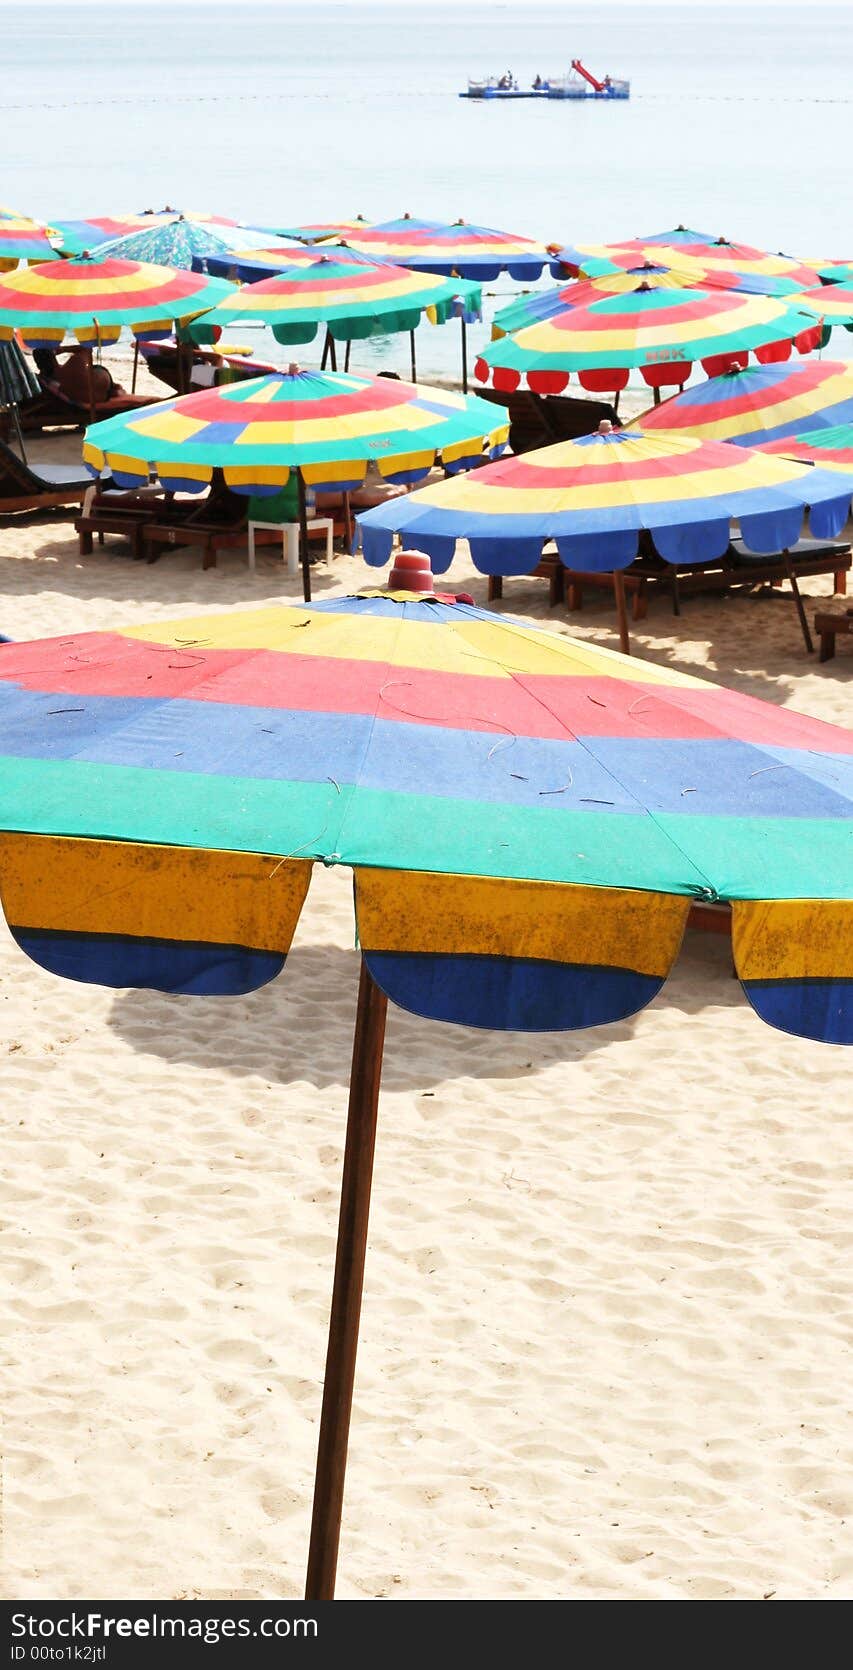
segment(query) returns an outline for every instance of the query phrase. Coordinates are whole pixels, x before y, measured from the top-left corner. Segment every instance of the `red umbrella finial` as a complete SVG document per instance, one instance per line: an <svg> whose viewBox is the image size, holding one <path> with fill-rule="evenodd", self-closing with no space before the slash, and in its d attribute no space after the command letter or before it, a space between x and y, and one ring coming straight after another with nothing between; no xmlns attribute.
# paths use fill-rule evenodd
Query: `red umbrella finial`
<svg viewBox="0 0 853 1670"><path fill-rule="evenodd" d="M388 584L388 591L401 590L433 594L434 588L430 558L425 553L414 550L408 550L396 553Z"/></svg>

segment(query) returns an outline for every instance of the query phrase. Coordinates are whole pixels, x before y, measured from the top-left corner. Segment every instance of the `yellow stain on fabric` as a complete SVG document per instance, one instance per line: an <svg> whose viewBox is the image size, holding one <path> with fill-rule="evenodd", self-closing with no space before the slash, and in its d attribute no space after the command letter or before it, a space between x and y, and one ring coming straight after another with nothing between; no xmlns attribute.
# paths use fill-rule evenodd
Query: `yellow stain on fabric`
<svg viewBox="0 0 853 1670"><path fill-rule="evenodd" d="M622 968L657 977L667 974L678 952L690 907L690 898L650 892L465 876L358 868L355 873L357 923L360 943L365 951L489 955Z"/></svg>
<svg viewBox="0 0 853 1670"><path fill-rule="evenodd" d="M225 851L201 851L152 845L13 833L0 835L0 886L6 918L14 927L235 945L258 950L288 951L310 881L312 862Z"/></svg>
<svg viewBox="0 0 853 1670"><path fill-rule="evenodd" d="M853 978L853 900L786 900L782 901L732 901L732 936L734 960L738 976L743 980L772 980L822 978Z"/></svg>
<svg viewBox="0 0 853 1670"><path fill-rule="evenodd" d="M385 662L395 666L492 677L531 676L610 677L647 685L709 688L707 680L626 656L600 646L562 638L545 631L459 616L442 625L396 617L360 615L356 631L352 615L318 613L305 608L286 605L275 608L160 622L121 629L124 637L175 647L222 649L260 649L351 660Z"/></svg>

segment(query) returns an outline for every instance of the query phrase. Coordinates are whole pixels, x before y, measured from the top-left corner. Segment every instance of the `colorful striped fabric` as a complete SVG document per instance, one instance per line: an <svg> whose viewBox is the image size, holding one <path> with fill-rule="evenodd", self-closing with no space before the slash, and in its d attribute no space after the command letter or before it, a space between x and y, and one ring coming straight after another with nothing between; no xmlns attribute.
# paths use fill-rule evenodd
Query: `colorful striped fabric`
<svg viewBox="0 0 853 1670"><path fill-rule="evenodd" d="M218 233L205 226L181 216L152 225L110 242L99 245L92 255L93 260L100 262L107 259L129 260L184 270L199 270L194 264L212 256L224 257L233 264L234 257L230 254L231 247Z"/></svg>
<svg viewBox="0 0 853 1670"><path fill-rule="evenodd" d="M297 466L307 485L345 492L361 485L370 461L390 483L424 480L439 454L445 471L452 474L482 461L484 445L494 457L503 450L509 433L505 410L475 397L379 377L292 369L288 372L205 390L111 418L88 429L82 456L95 477L107 464L119 486L130 487L145 482L154 471L167 490L194 492L208 486L214 469L223 469L227 485L237 492L257 496L278 493Z"/></svg>
<svg viewBox="0 0 853 1670"><path fill-rule="evenodd" d="M346 233L348 244L379 259L395 262L421 271L486 281L494 279L504 270L518 280L535 280L553 258L552 249L531 240L458 220L451 224L414 218L407 214L400 218Z"/></svg>
<svg viewBox="0 0 853 1670"><path fill-rule="evenodd" d="M818 274L819 278L826 284L836 284L853 285L853 264L850 260L837 259L826 262L820 261L809 263Z"/></svg>
<svg viewBox="0 0 853 1670"><path fill-rule="evenodd" d="M347 239L350 234L369 227L372 224L360 215L353 218L331 223L315 223L304 225L283 227L278 229L278 234L285 237L297 239L306 244L311 244L331 239Z"/></svg>
<svg viewBox="0 0 853 1670"><path fill-rule="evenodd" d="M846 362L809 359L801 362L762 365L729 371L683 391L637 418L630 428L650 432L669 430L688 433L697 439L730 442L740 446L757 447L807 428L828 426L853 421L853 365Z"/></svg>
<svg viewBox="0 0 853 1670"><path fill-rule="evenodd" d="M64 255L75 257L95 249L102 244L122 238L138 231L151 230L152 218L160 223L162 217L149 214L130 214L112 217L108 216L69 220L62 218L50 222L51 229L56 235L56 246Z"/></svg>
<svg viewBox="0 0 853 1670"><path fill-rule="evenodd" d="M683 386L698 360L711 375L730 368L733 363L746 363L751 350L761 362L784 359L790 356L792 340L802 354L810 351L820 342L821 326L812 316L771 297L747 295L736 291L662 290L646 284L624 295L606 296L584 307L570 307L488 346L476 363L475 376L500 391L514 392L524 375L531 390L541 394L560 394L574 372L582 386L594 392L616 391L626 386L631 368L638 368L650 387Z"/></svg>
<svg viewBox="0 0 853 1670"><path fill-rule="evenodd" d="M768 253L750 246L731 244L724 239L705 244L691 244L684 242L669 247L658 243L643 245L638 242L630 247L641 250L646 258L665 261L695 275L697 288L712 281L727 287L748 288L763 294L790 295L811 287L818 282L818 274L814 269L791 257Z"/></svg>
<svg viewBox="0 0 853 1670"><path fill-rule="evenodd" d="M783 456L790 459L819 465L821 469L834 470L853 476L853 411L850 420L837 426L806 430L792 435L788 438L770 442L763 448L766 452Z"/></svg>
<svg viewBox="0 0 853 1670"><path fill-rule="evenodd" d="M99 262L89 257L14 270L0 281L0 340L19 335L28 348L57 344L70 332L81 342L111 342L117 340L123 327L129 327L137 337L165 335L175 320L183 320L214 305L229 294L232 287L222 280L142 263L110 259Z"/></svg>
<svg viewBox="0 0 853 1670"><path fill-rule="evenodd" d="M311 608L280 607L0 647L0 753L6 791L0 809L0 885L6 917L20 946L44 968L75 979L188 993L243 993L269 981L283 966L315 863L353 867L358 938L373 977L394 1001L422 1015L476 1026L536 1030L582 1027L627 1017L655 997L675 960L692 900L731 901L734 959L749 1001L766 1022L791 1032L834 1043L853 1041L853 905L851 901L851 733L681 674L496 618L470 606L403 595L337 599Z"/></svg>
<svg viewBox="0 0 853 1670"><path fill-rule="evenodd" d="M360 251L351 250L345 243L324 245L322 251L315 247L298 243L286 244L282 243L267 247L233 249L228 257L213 255L204 259L204 270L248 284L253 284L267 278L288 272L293 267L302 268L325 258L339 265L370 267L387 272L390 263L377 261Z"/></svg>
<svg viewBox="0 0 853 1670"><path fill-rule="evenodd" d="M34 263L59 259L45 227L27 217L15 215L8 211L0 214L0 270L8 270L20 261Z"/></svg>
<svg viewBox="0 0 853 1670"><path fill-rule="evenodd" d="M639 531L649 531L660 556L670 562L689 563L715 560L727 551L733 517L748 548L760 552L782 551L799 539L805 508L810 507L812 532L818 537L835 537L844 525L850 509L853 481L754 452L671 433L649 435L625 430L605 432L504 459L461 480L438 483L357 517L366 561L376 567L388 562L394 533L430 556L435 573L444 573L451 564L457 540L466 539L476 568L487 574L516 575L533 572L540 560L544 544L553 539L564 565L575 570L608 572L626 567L637 556Z"/></svg>
<svg viewBox="0 0 853 1670"><path fill-rule="evenodd" d="M492 325L492 339L497 340L537 322L554 317L567 308L589 305L605 296L631 293L643 284L656 289L685 289L694 287L694 280L675 268L644 261L623 270L617 266L611 271L546 290L525 293L494 314Z"/></svg>
<svg viewBox="0 0 853 1670"><path fill-rule="evenodd" d="M324 255L301 267L294 267L231 294L203 320L198 320L189 332L197 343L215 342L218 331L249 322L262 322L270 327L276 340L284 344L303 344L313 339L322 323L336 340L360 340L374 336L415 330L424 314L436 325L457 317L472 323L481 316L481 287L464 280L432 277L389 265L340 263Z"/></svg>
<svg viewBox="0 0 853 1670"><path fill-rule="evenodd" d="M821 345L827 345L833 327L839 326L853 331L853 285L840 283L822 284L813 289L803 291L798 298L797 304L812 311L823 320Z"/></svg>

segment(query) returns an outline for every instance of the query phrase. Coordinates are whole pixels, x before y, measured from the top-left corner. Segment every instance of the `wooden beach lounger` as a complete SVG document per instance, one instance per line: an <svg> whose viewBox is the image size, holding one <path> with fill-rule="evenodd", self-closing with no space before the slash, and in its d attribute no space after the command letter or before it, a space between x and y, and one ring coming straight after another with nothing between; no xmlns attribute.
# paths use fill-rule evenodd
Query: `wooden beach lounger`
<svg viewBox="0 0 853 1670"><path fill-rule="evenodd" d="M15 511L30 511L82 503L86 494L92 487L92 478L81 466L39 463L36 467L26 463L10 448L0 441L0 513Z"/></svg>

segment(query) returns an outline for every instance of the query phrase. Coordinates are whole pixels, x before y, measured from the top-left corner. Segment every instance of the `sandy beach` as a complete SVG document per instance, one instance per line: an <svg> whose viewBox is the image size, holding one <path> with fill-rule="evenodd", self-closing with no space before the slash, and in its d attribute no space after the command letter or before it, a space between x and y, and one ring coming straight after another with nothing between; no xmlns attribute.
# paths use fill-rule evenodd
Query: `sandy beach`
<svg viewBox="0 0 853 1670"><path fill-rule="evenodd" d="M342 1597L853 1598L853 1468L849 1408L853 1143L843 1050L789 1038L759 1023L732 976L726 939L692 932L661 996L635 1020L576 1034L528 1036L468 1032L390 1011L338 1592ZM4 1593L18 1597L294 1598L302 1591L320 1405L357 976L349 871L317 871L284 976L249 998L206 1000L71 985L39 972L0 926L0 1030L7 1279L4 1289ZM116 540L81 560L70 515L0 526L0 631L16 639L290 600L300 589L267 547L253 577L237 552L204 573L193 550L144 565ZM826 720L850 723L853 655L848 641L826 666L806 656L788 591L687 600L680 620L660 598L633 631L634 652ZM501 609L616 648L613 605L593 598L580 615L550 610L544 581L509 581ZM358 558L314 569L317 597L356 590L370 579ZM78 458L80 437L32 444L32 457ZM483 602L487 582L459 560L452 578ZM829 580L805 582L810 599L828 596Z"/></svg>

